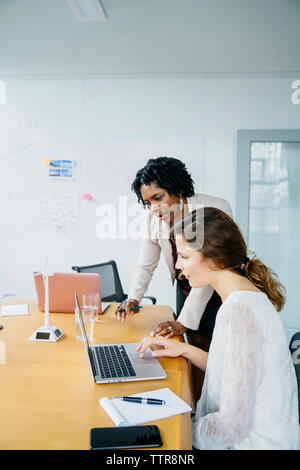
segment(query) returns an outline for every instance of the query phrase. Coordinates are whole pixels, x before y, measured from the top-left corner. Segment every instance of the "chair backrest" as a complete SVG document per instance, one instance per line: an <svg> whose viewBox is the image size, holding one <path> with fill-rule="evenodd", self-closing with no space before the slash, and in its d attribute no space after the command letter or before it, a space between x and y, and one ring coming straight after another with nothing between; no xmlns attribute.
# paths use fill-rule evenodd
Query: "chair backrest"
<svg viewBox="0 0 300 470"><path fill-rule="evenodd" d="M300 422L300 332L296 332L293 336L290 341L289 347L292 357L295 369L297 379L298 389L298 394L299 416L299 424Z"/></svg>
<svg viewBox="0 0 300 470"><path fill-rule="evenodd" d="M86 266L73 266L72 269L78 272L83 272L98 273L100 276L101 298L102 301L111 302L121 302L127 298L127 296L124 292L121 283L116 263L113 259L109 261L104 263Z"/></svg>

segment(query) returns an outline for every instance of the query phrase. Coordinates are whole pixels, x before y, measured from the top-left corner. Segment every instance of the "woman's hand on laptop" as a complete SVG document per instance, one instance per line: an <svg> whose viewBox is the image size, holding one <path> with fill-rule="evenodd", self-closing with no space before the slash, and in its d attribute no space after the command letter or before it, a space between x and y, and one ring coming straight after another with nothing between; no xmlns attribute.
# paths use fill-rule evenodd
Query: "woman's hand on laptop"
<svg viewBox="0 0 300 470"><path fill-rule="evenodd" d="M152 356L157 357L161 357L165 356L170 357L175 357L182 356L189 360L197 367L204 371L205 371L208 357L208 353L200 348L186 343L162 337L145 337L137 346L136 350L139 354L140 358L144 358L145 353L148 348L152 346L155 348L152 352Z"/></svg>
<svg viewBox="0 0 300 470"><path fill-rule="evenodd" d="M140 304L139 303L136 299L127 299L121 303L116 310L114 315L115 319L123 321L126 320L128 315L130 314L134 314L139 312L139 309L130 310L132 309L130 308L136 307Z"/></svg>
<svg viewBox="0 0 300 470"><path fill-rule="evenodd" d="M161 323L157 326L155 328L150 334L154 337L160 336L164 336L167 338L171 338L172 336L183 335L187 328L182 325L179 321L167 321L162 323Z"/></svg>
<svg viewBox="0 0 300 470"><path fill-rule="evenodd" d="M185 351L186 344L181 342L168 339L161 337L146 337L137 345L136 351L140 353L140 358L144 358L144 355L147 349L151 346L158 346L152 352L152 356L157 357L167 356L170 357L177 357L183 355Z"/></svg>

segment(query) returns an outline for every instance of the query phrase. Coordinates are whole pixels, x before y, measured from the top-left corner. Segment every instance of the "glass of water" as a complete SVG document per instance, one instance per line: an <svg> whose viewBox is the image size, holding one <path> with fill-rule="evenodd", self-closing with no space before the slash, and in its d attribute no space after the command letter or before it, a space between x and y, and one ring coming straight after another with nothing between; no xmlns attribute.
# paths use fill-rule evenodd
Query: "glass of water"
<svg viewBox="0 0 300 470"><path fill-rule="evenodd" d="M86 293L88 294L83 294L83 308L88 309L90 309L93 313L94 321L97 321L98 319L99 303L100 299L99 297L99 293Z"/></svg>
<svg viewBox="0 0 300 470"><path fill-rule="evenodd" d="M87 336L90 341L92 340L93 336L94 315L94 310L89 308L83 307L80 308L80 309L82 316L83 321ZM84 340L83 339L83 338L81 330L79 317L78 310L79 309L75 308L75 318L76 334L76 338L80 341Z"/></svg>

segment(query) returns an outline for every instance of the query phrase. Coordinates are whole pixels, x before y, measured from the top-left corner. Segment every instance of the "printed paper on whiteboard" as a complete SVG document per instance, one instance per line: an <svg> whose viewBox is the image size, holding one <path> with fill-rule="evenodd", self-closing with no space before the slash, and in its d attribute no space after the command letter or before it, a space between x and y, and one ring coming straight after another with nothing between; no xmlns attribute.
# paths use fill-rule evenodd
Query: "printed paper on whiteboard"
<svg viewBox="0 0 300 470"><path fill-rule="evenodd" d="M50 179L69 180L73 179L74 175L73 168L73 161L69 160L51 160L49 165L48 168L48 175Z"/></svg>

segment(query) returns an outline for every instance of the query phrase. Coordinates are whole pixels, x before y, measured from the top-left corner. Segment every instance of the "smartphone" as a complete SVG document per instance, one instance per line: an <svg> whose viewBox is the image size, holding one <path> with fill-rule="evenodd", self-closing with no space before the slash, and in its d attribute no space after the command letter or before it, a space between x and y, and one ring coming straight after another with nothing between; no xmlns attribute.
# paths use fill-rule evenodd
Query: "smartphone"
<svg viewBox="0 0 300 470"><path fill-rule="evenodd" d="M111 427L101 428L92 428L90 432L90 449L93 450L116 449L139 448L158 447L162 446L162 442L159 429L156 425L150 425L146 426Z"/></svg>

